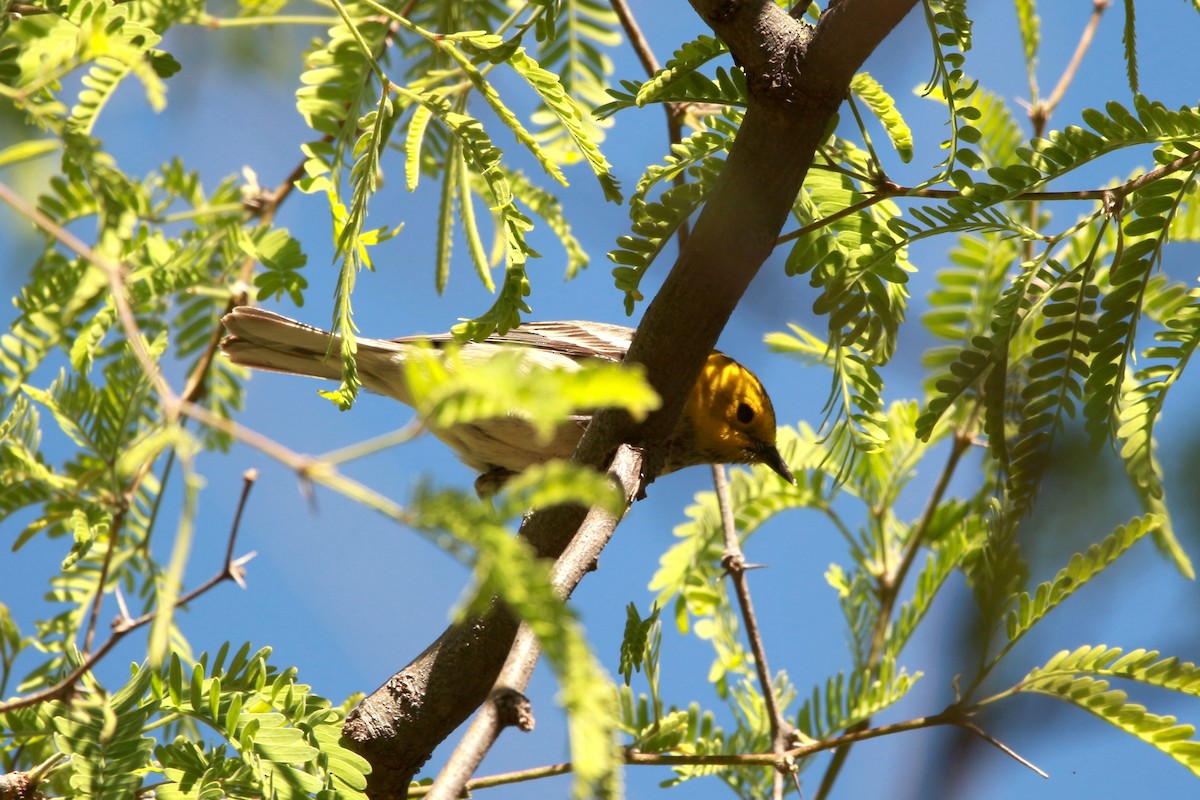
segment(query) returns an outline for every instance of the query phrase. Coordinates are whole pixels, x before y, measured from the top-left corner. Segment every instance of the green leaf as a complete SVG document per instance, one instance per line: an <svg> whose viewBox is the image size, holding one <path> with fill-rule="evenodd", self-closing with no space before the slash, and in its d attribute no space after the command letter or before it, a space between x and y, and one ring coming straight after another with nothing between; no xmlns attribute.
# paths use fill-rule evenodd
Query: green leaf
<svg viewBox="0 0 1200 800"><path fill-rule="evenodd" d="M625 686L629 685L634 671L642 672L644 666L650 671L655 665L647 659L653 650L652 641L657 636L654 632L660 629L659 619L660 607L653 605L651 612L645 619L641 618L635 604L631 603L627 607L626 623L620 650L620 664L618 670L625 680Z"/></svg>
<svg viewBox="0 0 1200 800"><path fill-rule="evenodd" d="M623 202L619 184L611 170L611 166L598 147L598 143L592 136L593 128L584 125L584 111L565 90L557 75L544 69L522 49L517 50L506 61L538 94L545 105L557 118L586 162L598 178L607 200L616 203Z"/></svg>
<svg viewBox="0 0 1200 800"><path fill-rule="evenodd" d="M1130 89L1135 95L1139 91L1137 50L1136 43L1136 28L1135 3L1131 0L1125 0L1124 4L1125 16L1125 24L1123 30L1122 39L1127 69L1127 75Z"/></svg>
<svg viewBox="0 0 1200 800"><path fill-rule="evenodd" d="M1128 524L1118 527L1100 543L1091 545L1086 552L1073 554L1068 565L1060 570L1053 579L1039 585L1032 596L1024 591L1016 598L1016 605L1007 618L1007 644L995 660L1000 659L1027 633L1050 612L1092 579L1111 565L1144 536L1161 526L1161 518L1153 515L1132 519Z"/></svg>
<svg viewBox="0 0 1200 800"><path fill-rule="evenodd" d="M775 332L767 335L764 340L772 351L791 355L809 364L829 368L832 373L832 384L824 410L826 416L821 428L829 438L829 451L841 471L853 463L857 454L876 453L882 451L889 440L889 426L883 406L883 382L875 368L858 348L827 343L795 324L789 324L792 333Z"/></svg>
<svg viewBox="0 0 1200 800"><path fill-rule="evenodd" d="M675 145L663 165L652 165L647 168L630 200L631 235L617 237L617 248L608 252L608 258L618 265L613 271L615 286L625 292L625 311L630 315L636 303L644 298L639 289L642 279L655 259L669 243L678 230L702 204L724 164L724 158L741 116L732 112L728 117L709 119L711 130L697 131ZM652 200L652 193L667 183L672 184ZM691 179L686 182L675 182L686 175Z"/></svg>
<svg viewBox="0 0 1200 800"><path fill-rule="evenodd" d="M902 162L907 163L911 161L913 150L912 133L897 109L894 100L869 73L863 72L855 75L851 82L851 91L864 102L882 124Z"/></svg>
<svg viewBox="0 0 1200 800"><path fill-rule="evenodd" d="M584 362L575 370L551 369L541 365L527 353L514 349L494 354L485 359L472 358L468 362L452 350L415 352L406 362L406 379L419 415L432 427L441 429L478 420L517 418L527 425L543 444L549 442L557 428L579 414L589 414L601 407L622 407L636 419L641 419L658 406L659 400L637 366L600 361Z"/></svg>
<svg viewBox="0 0 1200 800"><path fill-rule="evenodd" d="M801 706L796 717L798 729L815 740L829 738L886 709L902 699L922 676L920 672L911 675L902 669L897 670L895 663L886 658L874 672L853 672L849 676L840 672L828 679L823 687L814 687L810 696Z"/></svg>
<svg viewBox="0 0 1200 800"><path fill-rule="evenodd" d="M1144 706L1127 702L1127 696L1123 691L1109 689L1109 682L1085 676L1075 677L1054 674L1043 676L1036 670L1025 679L1019 691L1053 696L1081 708L1163 752L1200 777L1200 742L1193 739L1195 727L1189 724L1178 724L1175 716L1160 716L1148 712Z"/></svg>
<svg viewBox="0 0 1200 800"><path fill-rule="evenodd" d="M492 506L462 492L434 491L423 487L417 492L412 505L417 519L430 529L440 529L477 552L475 601L468 605L477 607L495 594L528 625L541 644L542 652L561 684L560 701L567 711L573 769L577 772L576 793L601 791L600 787L613 785L621 769L614 737L616 718L616 696L613 686L601 670L587 642L581 625L553 588L547 563L536 558L525 540L512 535Z"/></svg>
<svg viewBox="0 0 1200 800"><path fill-rule="evenodd" d="M91 798L133 795L140 789L142 772L155 741L142 733L154 706L141 704L150 680L150 671L141 667L121 690L110 698L100 695L74 699L70 707L56 701L43 706L40 712L44 717L47 731L53 731L54 741L60 751L71 756L68 779L75 796Z"/></svg>
<svg viewBox="0 0 1200 800"><path fill-rule="evenodd" d="M1015 0L1018 25L1021 34L1026 70L1031 79L1031 86L1035 85L1037 60L1040 43L1040 20L1037 13L1036 0Z"/></svg>
<svg viewBox="0 0 1200 800"><path fill-rule="evenodd" d="M553 460L533 465L507 480L499 497L493 499L502 515L519 515L533 510L565 504L573 504L606 510L610 514L620 516L625 510L625 499L620 489L605 475L568 461Z"/></svg>
<svg viewBox="0 0 1200 800"><path fill-rule="evenodd" d="M0 168L24 161L32 160L56 151L60 146L59 140L51 138L46 139L28 139L6 147L0 150Z"/></svg>
<svg viewBox="0 0 1200 800"><path fill-rule="evenodd" d="M242 252L261 263L264 269L255 276L254 283L258 290L257 298L260 302L269 299L280 299L286 295L297 306L304 306L304 291L309 284L300 271L307 263L307 256L302 252L300 243L289 235L287 229L277 228L268 229L262 228L251 235L238 237L238 243Z"/></svg>

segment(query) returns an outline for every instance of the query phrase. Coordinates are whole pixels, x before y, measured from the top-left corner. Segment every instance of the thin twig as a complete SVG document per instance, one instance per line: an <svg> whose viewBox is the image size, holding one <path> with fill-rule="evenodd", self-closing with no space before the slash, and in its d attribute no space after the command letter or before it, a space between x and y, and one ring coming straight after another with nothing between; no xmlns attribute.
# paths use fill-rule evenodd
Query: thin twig
<svg viewBox="0 0 1200 800"><path fill-rule="evenodd" d="M1113 188L1066 191L1031 191L1019 193L1008 199L1012 201L1079 201L1094 200L1109 204L1114 198L1121 199L1154 181L1173 173L1200 163L1200 151L1194 151ZM923 189L901 186L888 181L882 181L862 200L777 238L776 245L784 244L821 229L838 220L888 199L905 198L953 199L962 196L960 192L953 190Z"/></svg>
<svg viewBox="0 0 1200 800"><path fill-rule="evenodd" d="M626 1L627 0L610 0L611 5L648 77L653 77L661 69L660 65ZM684 108L675 103L664 103L663 107L666 117L669 145L674 146L682 141L682 120L685 114ZM681 250L686 243L689 232L688 220L683 220L677 230L678 244ZM682 186L686 179L681 171L675 175L673 180L674 186Z"/></svg>
<svg viewBox="0 0 1200 800"><path fill-rule="evenodd" d="M81 652L86 657L89 653L93 643L109 573L116 548L117 541L123 529L129 507L134 502L137 491L153 467L154 460L143 462L132 477L123 493L121 503L111 522L108 533L108 544L103 558L87 626L87 630ZM164 481L160 481L159 490L156 495L148 531L152 529L163 494ZM149 546L149 532L142 545L148 552ZM169 469L172 460L168 460L166 469ZM172 450L171 459L175 456Z"/></svg>
<svg viewBox="0 0 1200 800"><path fill-rule="evenodd" d="M128 634L150 623L157 617L160 610L156 609L136 618L123 615L115 620L112 626L112 633L106 641L56 684L27 696L0 703L0 713L31 706L68 695L78 680L93 668ZM255 471L251 470L244 475L244 484L241 498L230 532L225 561L221 570L191 591L179 597L174 604L176 608L185 605L228 579L244 587L245 564L257 554L251 552L239 558L233 558L233 544L236 540L242 513L250 488L256 476Z"/></svg>
<svg viewBox="0 0 1200 800"><path fill-rule="evenodd" d="M86 656L91 650L100 613L109 571L114 554L117 540L122 527L127 509L123 506L114 514L109 527L107 545L100 567L95 594L92 600L83 646L81 652Z"/></svg>
<svg viewBox="0 0 1200 800"><path fill-rule="evenodd" d="M0 181L0 199L66 247L104 272L108 280L117 316L133 352L148 379L152 382L169 419L174 417L174 408L178 399L164 378L157 364L148 352L128 299L124 283L125 267L104 257L14 192L5 184Z"/></svg>
<svg viewBox="0 0 1200 800"><path fill-rule="evenodd" d="M12 3L8 8L8 13L12 15L24 17L41 15L54 13L50 9L40 6L22 3Z"/></svg>
<svg viewBox="0 0 1200 800"><path fill-rule="evenodd" d="M568 774L573 770L573 765L567 762L557 764L504 773L472 779L466 783L465 790L468 794L476 790L514 784L523 782ZM433 789L432 785L418 785L408 788L408 798L426 797Z"/></svg>
<svg viewBox="0 0 1200 800"><path fill-rule="evenodd" d="M431 800L454 800L461 797L475 771L506 726L497 708L496 701L498 692L504 689L521 691L527 684L540 652L538 641L527 624L522 623L503 667L496 680L492 696L483 705L462 737L426 795Z"/></svg>
<svg viewBox="0 0 1200 800"><path fill-rule="evenodd" d="M1050 96L1046 101L1036 104L1030 111L1030 117L1036 135L1040 136L1049 118L1063 98L1074 78L1085 54L1090 47L1102 16L1110 4L1110 0L1094 0L1092 13L1081 35L1075 51Z"/></svg>
<svg viewBox="0 0 1200 800"><path fill-rule="evenodd" d="M261 192L243 206L254 212L262 223L269 224L273 220L279 207L292 192L297 181L305 175L305 160L301 160L289 175L272 192ZM198 401L202 395L211 366L225 332L221 324L216 324L211 334L201 358L188 376L181 397L187 401ZM225 314L237 306L245 304L248 299L248 291L257 259L252 256L246 256L241 263L234 291L226 305ZM322 141L332 141L332 135L327 133Z"/></svg>
<svg viewBox="0 0 1200 800"><path fill-rule="evenodd" d="M961 720L955 724L987 742L1043 778L1049 779L1048 774L1031 762L1018 754L1014 750L980 728L975 724L967 720Z"/></svg>
<svg viewBox="0 0 1200 800"><path fill-rule="evenodd" d="M905 544L901 558L894 571L880 576L878 589L880 606L872 636L871 647L867 663L869 669L873 669L881 658L894 607L899 591L916 556L962 456L973 442L971 432L974 422L974 417L961 431L955 432L950 455L937 481L922 515L912 530ZM826 769L815 796L816 800L821 800L828 796L852 748L848 745L837 750ZM870 723L868 719L851 728L852 733L867 729Z"/></svg>
<svg viewBox="0 0 1200 800"><path fill-rule="evenodd" d="M320 461L331 464L339 464L362 458L383 450L410 442L420 434L426 430L424 423L418 417L414 419L403 427L375 437L327 452L319 456Z"/></svg>
<svg viewBox="0 0 1200 800"><path fill-rule="evenodd" d="M128 342L144 373L156 389L165 417L169 420L173 420L178 400L148 351L130 306L124 282L126 266L107 259L0 182L0 198L61 244L103 271L107 276L114 306ZM115 516L109 532L109 546L104 559L96 596L93 601L82 653L89 653L93 640L108 568L128 503L151 468L151 463L142 464L124 492L125 503Z"/></svg>
<svg viewBox="0 0 1200 800"><path fill-rule="evenodd" d="M715 464L711 467L715 491L721 516L725 546L721 562L733 585L746 629L746 635L754 657L755 667L768 717L773 750L781 758L773 782L773 798L781 800L784 789L783 779L785 770L797 780L794 769L789 769L791 762L783 766L782 753L787 749L794 730L783 716L774 693L774 684L768 665L761 633L753 606L746 573L752 567L746 563L737 532L729 490L729 482L724 465Z"/></svg>
<svg viewBox="0 0 1200 800"><path fill-rule="evenodd" d="M611 5L628 37L630 44L648 76L651 77L659 71L660 66L649 44L637 23L628 5L625 0L610 0Z"/></svg>
<svg viewBox="0 0 1200 800"><path fill-rule="evenodd" d="M1065 95L1076 74L1086 52L1089 48L1102 15L1110 3L1110 0L1094 0L1093 10L1090 18L1082 33L1074 53L1051 94L1047 100L1041 101L1032 96L1028 112L1034 136L1039 138L1043 135L1053 113ZM1026 215L1031 228L1035 228L1040 215L1040 201L1035 199L1029 203ZM1032 260L1034 253L1033 241L1026 241L1024 247L1026 260Z"/></svg>
<svg viewBox="0 0 1200 800"><path fill-rule="evenodd" d="M259 475L258 470L251 468L243 472L243 486L236 510L230 535L227 544L225 562L227 573L227 577L233 580L242 588L246 588L244 581L244 570L231 570L235 562L233 554L244 510L247 503L250 491L257 480Z"/></svg>
<svg viewBox="0 0 1200 800"><path fill-rule="evenodd" d="M964 717L970 710L953 707L939 714L867 729L796 747L782 753L739 753L712 755L645 753L637 751L625 751L624 764L631 766L699 766L716 767L779 766L781 757L796 759L848 744L900 733L946 725L961 727L980 737L1031 770L1044 777L1046 773ZM464 792L568 774L574 766L568 762L486 776L467 781ZM428 797L432 790L431 786L414 786L409 791L409 797Z"/></svg>
<svg viewBox="0 0 1200 800"><path fill-rule="evenodd" d="M340 473L334 466L309 456L300 454L269 438L251 429L245 428L194 403L183 402L179 405L181 413L217 430L221 431L269 456L295 472L303 483L316 483L331 489L403 525L417 527L413 518L405 508L363 484Z"/></svg>
<svg viewBox="0 0 1200 800"><path fill-rule="evenodd" d="M803 226L796 230L779 236L776 241L777 246L800 238L808 234L826 227L843 218L868 208L880 202L897 196L912 197L929 197L924 193L934 190L913 190L903 191L906 187L894 187L899 191L895 191L887 186L881 186L862 200ZM957 192L946 190L946 196L960 196Z"/></svg>
<svg viewBox="0 0 1200 800"><path fill-rule="evenodd" d="M307 157L300 159L289 175L282 180L272 192L257 192L243 203L243 207L254 215L264 224L272 223L279 208L295 189L296 185L306 174ZM183 400L193 402L200 398L210 368L225 332L221 324L216 324L201 359L188 377L182 396ZM249 298L248 293L257 259L248 255L243 260L240 266L234 292L226 305L225 314L237 306L245 304ZM399 30L398 23L393 21L381 43L375 61L390 47ZM335 137L331 132L321 138L321 143L331 143ZM406 15L412 9L412 1L399 13ZM365 80L369 82L373 73L369 73Z"/></svg>
<svg viewBox="0 0 1200 800"><path fill-rule="evenodd" d="M968 430L955 431L950 453L923 512L904 545L900 561L894 569L880 577L880 606L877 624L873 633L870 655L870 663L877 663L881 655L894 606L907 575L922 545L934 516L941 504L944 495L962 457L972 446L973 438L968 425Z"/></svg>
<svg viewBox="0 0 1200 800"><path fill-rule="evenodd" d="M540 644L527 624L521 623L503 665L495 680L490 698L482 706L426 795L434 800L455 800L476 785L470 778L509 722L498 712L496 700L504 692L523 692L528 684L540 654ZM597 506L591 509L575 536L552 566L550 580L557 594L565 598L594 563L616 529L613 514ZM621 445L613 459L610 474L623 489L626 507L631 503L638 488L635 481L625 482L619 476L640 473L640 454L628 445Z"/></svg>

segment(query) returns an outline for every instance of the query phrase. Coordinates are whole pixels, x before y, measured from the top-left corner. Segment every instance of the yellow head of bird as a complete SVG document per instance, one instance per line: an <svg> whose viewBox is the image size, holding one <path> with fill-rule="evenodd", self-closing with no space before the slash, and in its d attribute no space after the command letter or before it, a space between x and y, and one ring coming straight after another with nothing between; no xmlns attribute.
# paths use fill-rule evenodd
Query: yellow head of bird
<svg viewBox="0 0 1200 800"><path fill-rule="evenodd" d="M684 415L695 427L695 445L698 451L708 454L712 463L763 463L791 483L796 482L776 447L776 418L770 399L760 381L752 372L724 354L713 352L708 358L684 408Z"/></svg>

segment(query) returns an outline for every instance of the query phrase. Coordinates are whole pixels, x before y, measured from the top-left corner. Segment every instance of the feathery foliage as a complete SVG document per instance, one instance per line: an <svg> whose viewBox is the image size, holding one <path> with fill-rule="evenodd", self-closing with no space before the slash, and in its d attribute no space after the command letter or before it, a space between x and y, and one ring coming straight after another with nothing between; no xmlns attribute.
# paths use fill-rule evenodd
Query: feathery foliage
<svg viewBox="0 0 1200 800"><path fill-rule="evenodd" d="M1041 97L1044 43L1065 41L1033 0L1012 3L1015 51L1029 80L1028 114L986 86L996 68L972 48L985 35L964 0L922 2L931 77L919 93L935 102L941 135L910 110L909 91L881 69L857 74L816 150L777 246L793 320L765 341L805 371L768 381L781 420L828 379L822 420L780 427L777 446L798 480L790 486L762 467L733 470L727 498L736 531L728 532L716 493L697 494L652 577L653 605L629 603L613 688L579 619L516 529L528 510L572 503L622 515L626 499L603 476L557 460L528 469L487 500L424 479L399 503L390 473L380 491L344 476L340 465L374 445L308 458L238 427L246 371L218 356L222 317L236 304L330 298L342 383L325 396L347 409L359 392L355 299L365 271L391 269L380 245L402 233L430 246L429 283L438 293L479 292L454 333L472 341L514 328L531 314L539 247L573 279L589 265L593 224L564 186L580 174L589 203L625 202L617 174L639 175L628 197L629 227L608 237L615 298L632 314L715 189L770 75L748 73L722 40L706 34L678 42L663 67L640 79L624 53L623 11L602 0L383 2L339 0L301 11L286 0L249 0L222 11L191 0L0 2L0 193L31 240L13 236L12 253L29 253L0 342L0 525L18 558L49 559L43 601L6 596L0 612L0 779L29 775L46 796L365 798L371 765L340 739L350 701L331 704L263 649L198 641L185 613L219 585L246 577L230 531L226 565L207 583L188 564L241 509L220 501L218 462L240 437L297 472L431 541L473 575L459 618L500 600L534 631L561 692L577 796L619 796L622 751L665 758L672 784L714 777L738 798L770 797L789 773L824 768L818 795L834 786L853 739L946 723L977 732L980 709L1025 693L1072 703L1200 774L1193 726L1134 703L1116 685L1189 700L1200 694L1196 660L1057 640L1045 665L1015 665L1057 610L1102 591L1125 603L1145 590L1100 581L1147 537L1181 576L1195 573L1168 488L1184 469L1162 442L1186 416L1187 370L1200 338L1200 288L1182 247L1200 243L1200 107L1168 108L1152 84L1149 5L1120 4L1125 82L1099 107L1073 110L1070 90ZM216 181L174 145L128 135L120 123L133 105L170 115L177 75L210 52L236 53L239 81L269 91L264 54L302 50L269 37L302 25L315 31L288 89L304 135L246 129L296 153L292 177L264 188L252 168ZM419 419L440 427L515 416L538 438L603 406L641 420L660 404L641 370L604 361L571 372L530 370L519 353L467 368L451 345L405 364ZM727 532L751 561L764 536L839 537L823 575L846 645L818 675L803 660L766 675L728 577ZM1123 467L1132 504L1047 565L1031 542L1066 442L1078 439ZM970 594L974 639L958 641L957 681L911 644ZM640 116L659 128L663 109L680 136L642 164L614 163L610 132ZM685 635L711 646L710 697L684 695L670 637ZM294 188L323 204L324 233L276 218ZM789 9L797 56L828 9L808 2ZM235 47L178 50L183 25L209 43L234 28L253 31ZM388 204L400 186L434 221L407 227ZM336 267L326 275L307 265L321 235ZM925 372L919 389L889 363L919 360ZM116 646L146 650L129 670L114 668ZM413 300L401 292L391 322L401 333ZM758 644L775 654L775 618ZM1007 688L993 685L1004 672L1026 676Z"/></svg>

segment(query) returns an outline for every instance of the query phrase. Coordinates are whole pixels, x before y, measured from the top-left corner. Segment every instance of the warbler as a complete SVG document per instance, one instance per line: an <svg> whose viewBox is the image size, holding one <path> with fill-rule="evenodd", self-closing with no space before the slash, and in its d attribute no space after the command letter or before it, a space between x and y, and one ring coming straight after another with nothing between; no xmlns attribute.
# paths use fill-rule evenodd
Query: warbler
<svg viewBox="0 0 1200 800"><path fill-rule="evenodd" d="M762 384L752 372L728 356L716 351L710 354L668 441L663 474L693 465L721 463L763 463L792 484L796 482L776 446L776 420L772 404ZM257 369L339 380L342 375L338 336L256 307L240 306L222 318L229 335L220 343L223 351L234 363ZM535 463L571 456L590 417L578 417L561 425L548 442L534 435L531 427L516 416L429 429L468 465L482 474L478 485L495 484ZM573 370L585 359L623 360L635 331L628 327L583 321L526 322L503 335L461 344L460 358L468 367L472 360L490 358L504 349L524 348L535 363L550 368ZM451 334L384 339L357 338L357 368L363 387L411 406L413 401L405 379L405 361L415 347L442 347L455 340Z"/></svg>

